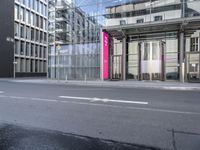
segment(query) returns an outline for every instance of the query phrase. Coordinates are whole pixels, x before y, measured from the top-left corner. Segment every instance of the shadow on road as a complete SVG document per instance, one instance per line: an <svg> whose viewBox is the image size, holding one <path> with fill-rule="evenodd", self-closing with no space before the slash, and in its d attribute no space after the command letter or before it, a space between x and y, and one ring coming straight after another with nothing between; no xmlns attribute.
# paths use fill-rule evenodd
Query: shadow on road
<svg viewBox="0 0 200 150"><path fill-rule="evenodd" d="M123 143L112 141L103 140L95 138L88 137L75 135L71 134L65 134L60 132L54 131L45 131L40 129L36 129L16 126L5 124L1 125L0 126L0 150L161 150L157 148L155 148L125 143Z"/></svg>

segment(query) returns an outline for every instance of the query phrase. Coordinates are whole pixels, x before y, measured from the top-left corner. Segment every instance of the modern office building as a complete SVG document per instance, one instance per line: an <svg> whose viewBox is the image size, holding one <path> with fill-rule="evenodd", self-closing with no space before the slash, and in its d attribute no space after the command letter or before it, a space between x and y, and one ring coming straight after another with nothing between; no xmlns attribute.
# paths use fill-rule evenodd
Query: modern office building
<svg viewBox="0 0 200 150"><path fill-rule="evenodd" d="M95 17L89 16L83 11L79 8L75 6L73 2L69 2L65 0L50 0L49 3L49 68L49 78L56 79L73 79L77 80L90 79L96 79L100 78L100 28Z"/></svg>
<svg viewBox="0 0 200 150"><path fill-rule="evenodd" d="M100 34L94 34L98 36L95 45L101 43L100 46L96 46L95 51L101 55L97 55L98 60L97 63L100 63L100 75L95 77L105 80L154 80L165 81L169 80L180 81L200 81L200 15L200 0L114 0L116 1L108 0L85 0L81 1L71 0L67 2L72 6L67 7L62 4L68 0L60 0L60 4L70 12L64 12L72 18L73 10L79 11L83 12L80 14L86 14L84 18L94 18L96 28L94 28L94 33L98 33L100 26L101 30ZM60 63L61 56L59 59L52 59L56 61L60 62L54 65L51 63L48 65L53 67L50 73L56 74L56 68L67 68L65 65L72 66L71 64ZM50 58L58 47L59 50L57 56L61 55L63 49L55 43L56 47L52 48L54 52L50 52ZM71 39L68 46L73 53L79 53L77 49L73 47L74 43ZM69 37L72 39L76 39L79 34L72 34L75 32L68 32ZM72 26L75 27L79 24L78 21L72 21ZM75 76L80 73L75 71L75 74L71 74L72 79L76 79ZM81 60L77 57L71 58L71 62ZM62 76L68 76L69 71L66 69ZM55 26L55 27L59 29L57 23L61 20L57 20ZM88 36L83 35L80 39L84 39ZM58 34L54 34L54 38L58 38ZM87 48L93 52L95 48ZM82 31L78 27L76 31ZM57 33L61 31L60 29Z"/></svg>
<svg viewBox="0 0 200 150"><path fill-rule="evenodd" d="M47 0L1 0L0 11L1 11L0 16L1 21L0 28L1 33L0 36L0 77L12 77L16 76L20 77L27 76L45 76L47 71L47 50L48 46L47 41L47 24L48 16L47 18L48 12L48 4Z"/></svg>
<svg viewBox="0 0 200 150"><path fill-rule="evenodd" d="M193 81L200 81L200 56L199 41L200 33L199 29L200 25L200 12L199 8L200 4L200 0L142 0L138 1L129 1L118 5L106 6L105 23L103 30L106 34L109 44L110 44L108 50L103 49L105 53L109 53L103 59L110 63L104 63L104 79L119 79L124 80L128 79L141 80L159 80L164 81L168 80ZM105 72L109 72L107 77Z"/></svg>

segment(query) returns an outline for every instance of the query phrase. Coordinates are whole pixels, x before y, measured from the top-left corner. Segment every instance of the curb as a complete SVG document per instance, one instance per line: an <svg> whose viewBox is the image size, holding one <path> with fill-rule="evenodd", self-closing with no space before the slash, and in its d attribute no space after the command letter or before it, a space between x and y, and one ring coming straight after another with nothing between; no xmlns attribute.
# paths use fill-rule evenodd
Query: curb
<svg viewBox="0 0 200 150"><path fill-rule="evenodd" d="M127 84L121 83L123 84L118 83L110 84L111 83L101 82L97 83L83 82L72 82L68 81L64 82L65 81L46 80L9 80L9 82L27 83L38 84L46 84L63 85L68 85L81 86L106 87L123 88L129 88L152 89L166 90L177 91L200 91L200 86L198 87L185 86L175 85L161 85L153 83L155 85L149 85L152 83L146 83L146 85L139 85L138 83L134 85L132 84Z"/></svg>

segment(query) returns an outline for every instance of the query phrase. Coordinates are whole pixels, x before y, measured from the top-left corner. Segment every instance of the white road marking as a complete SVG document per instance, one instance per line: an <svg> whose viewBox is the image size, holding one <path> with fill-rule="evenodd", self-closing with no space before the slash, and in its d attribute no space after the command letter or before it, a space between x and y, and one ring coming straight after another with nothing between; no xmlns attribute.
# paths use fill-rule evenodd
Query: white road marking
<svg viewBox="0 0 200 150"><path fill-rule="evenodd" d="M2 95L0 95L0 97L6 97L8 96Z"/></svg>
<svg viewBox="0 0 200 150"><path fill-rule="evenodd" d="M96 102L100 101L101 102L106 102L104 103L108 102L123 103L134 104L138 104L147 105L148 103L149 102L135 101L119 100L109 99L93 98L81 97L79 97L65 96L59 96L59 98L66 99L71 99L86 100L92 102Z"/></svg>
<svg viewBox="0 0 200 150"><path fill-rule="evenodd" d="M57 100L48 99L38 98L31 98L31 100L37 101L41 101L54 102L60 102Z"/></svg>
<svg viewBox="0 0 200 150"><path fill-rule="evenodd" d="M173 90L186 91L198 90L200 88L198 87L163 87L163 89L168 90Z"/></svg>
<svg viewBox="0 0 200 150"><path fill-rule="evenodd" d="M28 99L25 97L13 96L9 96L9 98L16 99Z"/></svg>
<svg viewBox="0 0 200 150"><path fill-rule="evenodd" d="M3 94L4 92L5 91L0 91L0 94Z"/></svg>

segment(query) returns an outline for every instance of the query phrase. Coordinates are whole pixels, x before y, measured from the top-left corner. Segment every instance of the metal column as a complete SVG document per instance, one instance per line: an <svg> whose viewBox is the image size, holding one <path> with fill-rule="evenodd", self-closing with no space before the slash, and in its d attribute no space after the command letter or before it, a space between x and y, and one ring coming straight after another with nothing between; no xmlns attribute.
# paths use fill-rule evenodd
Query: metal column
<svg viewBox="0 0 200 150"><path fill-rule="evenodd" d="M185 53L184 47L185 49L184 42L184 32L180 32L179 35L179 70L180 82L184 83L182 82L184 82L184 77L185 73L184 69L185 71L184 58L184 51Z"/></svg>
<svg viewBox="0 0 200 150"><path fill-rule="evenodd" d="M122 79L125 80L126 80L126 69L127 71L126 66L127 66L126 63L126 56L127 46L126 39L128 38L124 37L122 40Z"/></svg>

